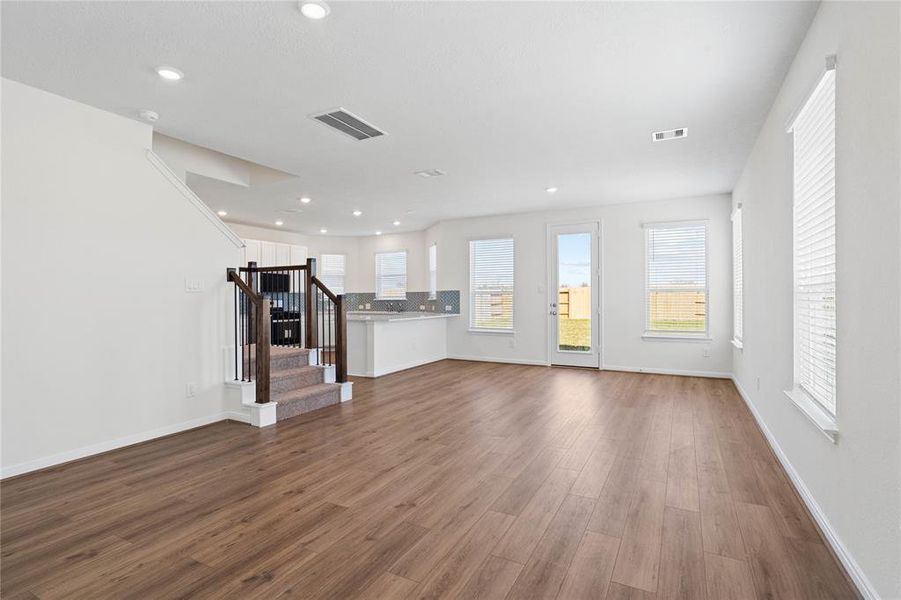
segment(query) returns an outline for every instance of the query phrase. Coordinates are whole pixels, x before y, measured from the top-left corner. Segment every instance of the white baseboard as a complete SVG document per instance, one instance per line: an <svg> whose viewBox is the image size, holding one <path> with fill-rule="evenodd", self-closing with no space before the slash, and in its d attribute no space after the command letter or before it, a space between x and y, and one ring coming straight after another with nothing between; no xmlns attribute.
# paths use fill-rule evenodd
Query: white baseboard
<svg viewBox="0 0 901 600"><path fill-rule="evenodd" d="M859 565L845 546L801 477L794 467L735 376L731 378L737 390L752 414L771 448L789 477L793 485L825 536L828 543L847 571L861 594L867 600L879 600L880 596Z"/></svg>
<svg viewBox="0 0 901 600"><path fill-rule="evenodd" d="M224 420L233 418L230 413L221 412L190 420L100 443L40 458L3 468L0 472L0 479L6 478L53 466L124 447Z"/></svg>
<svg viewBox="0 0 901 600"><path fill-rule="evenodd" d="M447 359L482 362L488 362L508 364L532 365L539 366L548 366L547 360L520 359L495 357L460 355L448 355Z"/></svg>
<svg viewBox="0 0 901 600"><path fill-rule="evenodd" d="M731 379L733 374L726 372L702 371L687 370L665 369L609 365L605 364L602 368L605 370L630 372L656 374L684 376L712 378Z"/></svg>

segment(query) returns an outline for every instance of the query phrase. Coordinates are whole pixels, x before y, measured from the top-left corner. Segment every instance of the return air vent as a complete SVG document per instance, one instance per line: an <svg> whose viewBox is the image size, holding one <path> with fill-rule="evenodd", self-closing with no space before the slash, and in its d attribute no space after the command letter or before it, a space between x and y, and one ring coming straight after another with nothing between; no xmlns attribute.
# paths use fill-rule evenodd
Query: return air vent
<svg viewBox="0 0 901 600"><path fill-rule="evenodd" d="M425 178L437 177L442 176L447 174L445 172L439 169L431 169L427 170L419 171L413 173L419 176Z"/></svg>
<svg viewBox="0 0 901 600"><path fill-rule="evenodd" d="M352 114L342 108L339 108L310 116L312 118L326 125L360 141L380 136L385 135L385 132L381 131Z"/></svg>
<svg viewBox="0 0 901 600"><path fill-rule="evenodd" d="M654 132L651 139L655 142L683 138L687 136L687 128L680 128L664 131Z"/></svg>

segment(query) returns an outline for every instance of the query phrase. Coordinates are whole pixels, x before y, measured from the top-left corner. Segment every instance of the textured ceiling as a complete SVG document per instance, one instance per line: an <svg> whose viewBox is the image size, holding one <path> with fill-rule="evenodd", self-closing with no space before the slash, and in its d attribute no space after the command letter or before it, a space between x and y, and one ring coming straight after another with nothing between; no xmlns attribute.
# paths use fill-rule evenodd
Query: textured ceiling
<svg viewBox="0 0 901 600"><path fill-rule="evenodd" d="M287 229L313 233L326 226L332 234L370 234L377 229L420 229L439 219L730 192L794 54L816 10L816 4L792 2L657 3L523 2L332 2L330 16L321 22L304 19L294 2L2 2L2 75L132 118L138 109L149 108L161 114L155 129L168 135L297 175L296 179L247 188L193 176L190 183L213 208L225 208L235 220L266 225L282 219ZM341 106L368 120L389 134L359 143L307 117L315 112ZM652 130L689 127L685 140L651 143ZM163 64L176 66L187 74L179 84L163 82L153 68ZM412 172L436 167L448 173L444 177L423 179ZM301 213L280 211L297 207L300 194L315 198ZM361 218L350 217L353 208L365 212ZM552 185L560 188L556 195L544 193Z"/></svg>

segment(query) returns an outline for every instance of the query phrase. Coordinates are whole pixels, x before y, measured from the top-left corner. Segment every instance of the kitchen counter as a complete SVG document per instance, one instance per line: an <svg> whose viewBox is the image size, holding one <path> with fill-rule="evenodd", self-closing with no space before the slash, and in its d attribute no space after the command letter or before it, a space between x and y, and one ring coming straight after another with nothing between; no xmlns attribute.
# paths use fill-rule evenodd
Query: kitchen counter
<svg viewBox="0 0 901 600"><path fill-rule="evenodd" d="M447 358L447 318L461 316L455 313L360 311L347 311L347 341L348 373L355 376L376 377Z"/></svg>
<svg viewBox="0 0 901 600"><path fill-rule="evenodd" d="M412 312L408 311L402 312L374 311L347 311L347 321L393 321L442 318L456 317L460 315L453 313L421 312L420 311Z"/></svg>

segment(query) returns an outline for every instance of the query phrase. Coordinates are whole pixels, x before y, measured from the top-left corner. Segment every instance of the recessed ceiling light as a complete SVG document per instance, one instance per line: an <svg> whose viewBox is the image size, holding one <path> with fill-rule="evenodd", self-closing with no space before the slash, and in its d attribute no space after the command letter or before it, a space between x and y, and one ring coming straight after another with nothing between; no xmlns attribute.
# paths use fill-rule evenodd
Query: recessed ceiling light
<svg viewBox="0 0 901 600"><path fill-rule="evenodd" d="M317 1L306 0L299 2L301 13L308 18L318 20L327 16L331 12L329 7L325 2Z"/></svg>
<svg viewBox="0 0 901 600"><path fill-rule="evenodd" d="M327 229L325 228L321 228L320 231L320 233L325 234L327 233Z"/></svg>
<svg viewBox="0 0 901 600"><path fill-rule="evenodd" d="M352 216L358 217L362 215L362 211L358 210L354 210L352 214L354 215Z"/></svg>
<svg viewBox="0 0 901 600"><path fill-rule="evenodd" d="M184 78L184 73L176 68L168 66L158 66L156 71L160 77L166 80L171 81L178 81Z"/></svg>
<svg viewBox="0 0 901 600"><path fill-rule="evenodd" d="M547 187L545 191L548 193L552 194L557 192L559 188L555 187Z"/></svg>
<svg viewBox="0 0 901 600"><path fill-rule="evenodd" d="M311 202L311 199L308 197L301 197L300 200L301 203L306 204L307 204Z"/></svg>
<svg viewBox="0 0 901 600"><path fill-rule="evenodd" d="M396 226L398 226L402 223L398 220L394 220L396 221L393 221L393 225Z"/></svg>
<svg viewBox="0 0 901 600"><path fill-rule="evenodd" d="M143 120L148 122L153 123L159 120L159 115L157 112L147 109L143 109L138 111L138 116Z"/></svg>
<svg viewBox="0 0 901 600"><path fill-rule="evenodd" d="M216 213L221 217L227 216L227 211L221 210Z"/></svg>
<svg viewBox="0 0 901 600"><path fill-rule="evenodd" d="M376 230L375 235L378 235L376 236L382 235L382 232L381 231L377 231Z"/></svg>
<svg viewBox="0 0 901 600"><path fill-rule="evenodd" d="M277 221L275 221L275 225L278 226L282 226L284 224L283 221L279 220Z"/></svg>

